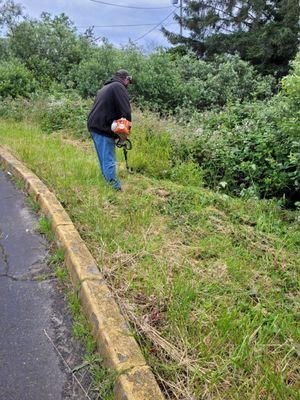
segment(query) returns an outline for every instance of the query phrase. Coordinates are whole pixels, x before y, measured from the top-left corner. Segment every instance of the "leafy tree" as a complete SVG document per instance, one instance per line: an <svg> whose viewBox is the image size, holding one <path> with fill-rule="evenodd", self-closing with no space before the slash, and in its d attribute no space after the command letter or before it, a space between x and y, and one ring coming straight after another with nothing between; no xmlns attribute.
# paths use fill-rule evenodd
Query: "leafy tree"
<svg viewBox="0 0 300 400"><path fill-rule="evenodd" d="M0 60L6 61L11 58L11 52L9 46L8 39L3 34L3 32L7 33L7 29L13 25L17 23L18 19L22 16L23 9L21 5L16 3L12 0L4 1L0 0L0 34L2 30L2 37L0 37Z"/></svg>
<svg viewBox="0 0 300 400"><path fill-rule="evenodd" d="M191 0L184 0L183 16L182 20L177 14L175 17L189 33L189 36L175 34L163 28L163 31L172 44L184 44L196 52L199 57L210 59L216 54L225 53L239 53L242 59L250 62L256 66L261 73L276 73L281 76L287 73L289 60L295 56L297 49L299 26L299 14L300 8L298 0L205 0L198 1Z"/></svg>
<svg viewBox="0 0 300 400"><path fill-rule="evenodd" d="M0 37L0 61L4 60L4 61L10 58L11 54L10 49L9 47L7 38L4 38Z"/></svg>
<svg viewBox="0 0 300 400"><path fill-rule="evenodd" d="M22 61L34 74L37 79L42 83L44 87L48 87L54 81L62 82L66 79L68 72L84 58L89 51L91 38L88 36L77 36L75 27L68 17L64 14L59 15L52 18L49 13L42 13L41 20L26 20L17 25L11 27L9 34L9 44L13 55Z"/></svg>
<svg viewBox="0 0 300 400"><path fill-rule="evenodd" d="M96 48L93 48L92 54L87 58L82 60L79 64L74 66L70 72L69 76L69 80L81 95L84 97L94 96L104 83L108 79L121 67L118 63L118 55L119 51L114 48L107 40L104 40L102 45Z"/></svg>
<svg viewBox="0 0 300 400"><path fill-rule="evenodd" d="M10 0L6 1L0 0L0 28L1 28L7 25L8 26L12 25L22 14L22 7L21 5L16 3L12 0Z"/></svg>

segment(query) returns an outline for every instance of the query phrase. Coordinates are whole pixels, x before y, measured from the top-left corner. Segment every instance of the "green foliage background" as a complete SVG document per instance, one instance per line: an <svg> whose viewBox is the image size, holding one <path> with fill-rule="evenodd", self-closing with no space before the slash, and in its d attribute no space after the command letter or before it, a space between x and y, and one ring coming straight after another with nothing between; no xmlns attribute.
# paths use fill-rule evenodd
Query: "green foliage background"
<svg viewBox="0 0 300 400"><path fill-rule="evenodd" d="M192 52L160 48L150 54L144 54L142 50L131 44L121 49L115 49L105 38L100 45L96 45L90 32L78 36L75 26L65 14L53 17L44 12L39 20L29 19L9 25L8 36L1 39L0 78L1 115L21 120L25 112L31 114L46 132L68 129L74 136L87 138L86 119L93 97L106 80L119 68L127 68L133 76L134 82L129 89L134 105L145 113L141 119L136 108L136 128L133 132L135 150L131 158L136 170L151 176L170 179L195 185L205 185L230 194L281 199L281 203L292 205L299 201L299 136L299 85L300 54L293 62L290 74L277 85L273 76L259 74L253 66L236 55L223 54L208 61L199 60ZM158 121L168 116L168 120Z"/></svg>

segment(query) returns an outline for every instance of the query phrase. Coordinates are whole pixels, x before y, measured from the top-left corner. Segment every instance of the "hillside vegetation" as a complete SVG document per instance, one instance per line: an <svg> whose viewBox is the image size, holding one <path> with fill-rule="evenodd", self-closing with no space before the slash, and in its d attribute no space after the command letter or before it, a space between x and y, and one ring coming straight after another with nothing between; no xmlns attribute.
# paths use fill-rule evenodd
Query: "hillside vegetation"
<svg viewBox="0 0 300 400"><path fill-rule="evenodd" d="M180 98L180 88L174 80L174 94L160 82L150 83L146 98L150 99L146 105L157 112L149 112L149 108L145 108L144 98L134 98L142 111L147 122L143 128L139 123L139 113L136 112L134 124L139 125L139 131L134 137L135 150L132 155L132 162L135 169L151 177L164 178L202 185L230 194L246 197L267 198L277 198L283 206L297 207L300 197L300 83L300 53L293 63L290 75L282 80L280 92L266 100L252 99L241 94L242 90L248 91L246 81L253 88L253 76L240 75L240 79L236 82L234 69L241 61L236 58L223 61L221 67L228 70L227 77L222 77L223 70L218 71L216 77L218 90L224 97L226 104L213 92L213 79L205 75L203 94L207 101L211 95L210 108L199 110L191 105L189 109L184 103L171 110L168 99L163 94L175 100ZM16 97L12 99L17 90L34 87L36 82L30 78L30 73L18 64L13 67L11 62L3 62L0 66L3 70L1 87L3 96L9 91L12 96L3 99L0 105L0 116L21 120L25 117L35 121L47 132L69 129L72 136L83 139L87 138L86 119L92 103L92 99L84 99L74 90L65 90L60 86L54 86L47 92L38 92L28 98ZM229 93L220 90L227 80L234 82L233 87L225 86ZM158 102L152 92L158 89L163 91ZM194 84L195 99L202 99ZM160 74L149 76L159 76L162 81L165 77L162 67ZM160 106L160 102L169 108L169 114ZM158 53L152 57L159 57L164 60L164 53ZM88 77L87 82L98 81L93 77ZM245 89L242 88L241 77L245 80ZM187 89L190 81L184 81ZM202 91L203 82L198 84ZM142 86L144 81L142 80L137 83ZM212 98L216 103L213 107ZM20 85L20 80L26 84Z"/></svg>
<svg viewBox="0 0 300 400"><path fill-rule="evenodd" d="M154 176L169 177L171 167L188 163L198 175L200 170L205 186L221 190L228 194L266 198L277 198L285 205L293 207L299 199L299 121L299 71L300 60L298 55L291 66L291 74L280 82L270 75L262 75L248 62L244 61L237 55L222 54L208 61L200 60L193 52L161 48L147 55L131 44L121 50L114 48L106 39L97 47L91 32L78 36L75 27L66 15L54 16L44 12L39 20L29 19L8 25L8 35L0 40L0 95L2 102L0 113L4 116L8 114L14 118L21 118L18 114L24 114L23 105L18 105L19 97L30 99L30 103L42 100L43 109L38 118L43 119L42 124L49 132L66 127L75 128L80 137L86 135L85 122L93 96L105 81L120 67L128 69L135 79L130 88L130 95L135 105L143 111L151 110L161 117L171 117L176 122L163 138L153 130L147 133L147 146L158 147L151 141L156 140L160 147L167 147L163 152L169 154L168 168L156 169ZM136 166L141 171L155 169L154 162ZM16 107L17 116L9 109Z"/></svg>

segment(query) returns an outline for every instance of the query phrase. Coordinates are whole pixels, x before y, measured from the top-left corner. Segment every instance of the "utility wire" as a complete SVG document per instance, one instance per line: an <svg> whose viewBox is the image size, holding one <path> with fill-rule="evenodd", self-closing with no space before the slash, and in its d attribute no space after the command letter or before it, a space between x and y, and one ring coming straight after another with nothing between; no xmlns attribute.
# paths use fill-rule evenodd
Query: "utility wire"
<svg viewBox="0 0 300 400"><path fill-rule="evenodd" d="M98 40L103 38L103 35L99 35L101 36L97 36L94 40L95 42L98 41ZM115 28L120 27L120 25L112 25L110 26L105 26L108 27L113 27ZM176 24L178 23L175 22L166 24L164 25L167 26ZM129 25L123 25L123 27L127 26ZM149 24L147 25L151 25L153 24ZM155 25L154 23L153 25ZM149 31L148 33L150 33ZM122 27L122 24L121 26Z"/></svg>
<svg viewBox="0 0 300 400"><path fill-rule="evenodd" d="M166 17L151 29L147 32L134 40L132 41L135 42L136 42L143 38L149 34L153 31L165 21L173 14L174 14L174 13L173 9Z"/></svg>
<svg viewBox="0 0 300 400"><path fill-rule="evenodd" d="M133 6L129 6L112 3L106 2L99 0L89 0L93 2L102 4L107 5L118 7L133 9L141 9L145 10L160 9L164 9L172 7L173 6L155 7L147 7Z"/></svg>
<svg viewBox="0 0 300 400"><path fill-rule="evenodd" d="M97 28L106 28L117 27L115 28L122 27L133 27L148 26L152 26L156 25L157 27L157 23L148 23L144 24L124 24L106 25L99 25L81 26L76 27L80 29ZM176 22L172 22L174 23L169 23L165 25L177 24ZM158 24L159 25L161 22Z"/></svg>

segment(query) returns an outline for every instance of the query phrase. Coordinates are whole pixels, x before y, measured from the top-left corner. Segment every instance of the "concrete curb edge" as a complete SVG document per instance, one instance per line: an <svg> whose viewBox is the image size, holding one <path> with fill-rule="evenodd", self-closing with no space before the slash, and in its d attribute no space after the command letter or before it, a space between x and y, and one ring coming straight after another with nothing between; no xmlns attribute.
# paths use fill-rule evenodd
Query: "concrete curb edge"
<svg viewBox="0 0 300 400"><path fill-rule="evenodd" d="M51 226L58 246L63 249L66 264L73 284L78 290L83 310L92 328L92 332L97 344L98 351L105 360L107 365L118 372L115 387L115 400L161 400L165 399L150 369L147 364L137 343L133 336L128 323L122 315L113 295L98 268L95 260L87 248L66 212L53 194L40 179L19 161L11 155L9 151L0 146L0 161L3 165L4 169L24 182L26 191L33 196L40 206L42 211L51 222Z"/></svg>

